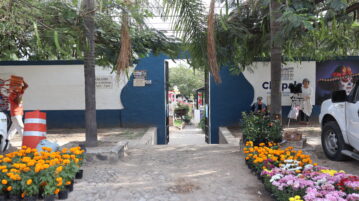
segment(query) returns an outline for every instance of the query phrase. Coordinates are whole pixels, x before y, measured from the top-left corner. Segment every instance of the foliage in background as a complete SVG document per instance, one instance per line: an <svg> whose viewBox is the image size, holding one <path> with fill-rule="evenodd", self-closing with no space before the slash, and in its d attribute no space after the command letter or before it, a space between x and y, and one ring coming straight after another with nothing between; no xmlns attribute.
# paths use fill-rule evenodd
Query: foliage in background
<svg viewBox="0 0 359 201"><path fill-rule="evenodd" d="M243 138L247 141L252 141L257 144L261 143L262 142L280 142L282 139L282 128L280 122L277 120L271 120L269 116L264 115L260 114L256 114L252 113L248 114L244 112L242 114L242 123L241 125L243 134Z"/></svg>
<svg viewBox="0 0 359 201"><path fill-rule="evenodd" d="M0 4L0 60L17 60L21 59L34 60L53 60L60 59L64 60L75 59L83 59L83 53L86 47L83 31L83 18L84 14L81 8L82 0L53 0L49 1L45 0L2 0ZM140 0L130 6L125 6L123 0L97 0L96 14L95 18L96 22L96 61L98 65L115 67L120 48L120 17L123 10L129 13L130 21L129 23L132 46L132 60L136 63L137 59L147 56L151 53L166 53L172 56L177 54L177 47L173 40L169 39L162 33L146 26L144 19L153 15L148 9L144 7L149 2L146 0Z"/></svg>
<svg viewBox="0 0 359 201"><path fill-rule="evenodd" d="M181 94L187 97L188 99L191 95L195 96L196 93L195 90L200 88L204 86L204 72L200 70L195 71L191 68L189 68L183 65L180 65L177 67L170 68L169 73L169 84L172 91L174 86L177 86Z"/></svg>
<svg viewBox="0 0 359 201"><path fill-rule="evenodd" d="M199 125L200 128L204 131L205 131L206 125L206 119L205 114L201 119Z"/></svg>
<svg viewBox="0 0 359 201"><path fill-rule="evenodd" d="M175 120L174 121L174 125L175 127L182 128L183 124L183 120L179 119Z"/></svg>
<svg viewBox="0 0 359 201"><path fill-rule="evenodd" d="M305 58L319 61L333 58L337 56L343 56L358 55L359 51L359 27L356 19L355 11L359 9L359 3L355 0L280 0L282 17L280 19L282 30L276 38L276 42L282 44L283 56L286 60L295 60ZM216 49L218 62L220 66L228 66L233 73L239 73L251 64L256 60L262 59L270 57L270 25L269 0L236 1L224 0L216 2L225 2L225 7L216 15ZM166 4L166 13L175 14L179 16L173 20L174 27L181 33L186 33L181 35L186 49L191 54L191 62L195 68L207 66L206 43L207 25L206 27L207 16L202 13L206 11L201 0L163 0Z"/></svg>
<svg viewBox="0 0 359 201"><path fill-rule="evenodd" d="M180 103L178 103L174 111L174 112L176 116L180 116L181 118L185 116L186 115L188 115L189 110L190 110L188 105Z"/></svg>

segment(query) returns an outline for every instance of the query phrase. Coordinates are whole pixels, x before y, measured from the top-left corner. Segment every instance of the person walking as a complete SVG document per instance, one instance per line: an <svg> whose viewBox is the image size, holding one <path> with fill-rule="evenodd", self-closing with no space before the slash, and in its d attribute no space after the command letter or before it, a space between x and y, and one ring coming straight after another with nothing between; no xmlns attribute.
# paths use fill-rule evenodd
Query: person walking
<svg viewBox="0 0 359 201"><path fill-rule="evenodd" d="M10 107L10 111L12 123L8 133L8 140L12 140L17 131L22 137L24 128L23 119L24 110L23 107L23 95L25 91L28 87L28 85L24 80L23 83L20 89L11 91L9 97Z"/></svg>
<svg viewBox="0 0 359 201"><path fill-rule="evenodd" d="M309 119L311 115L312 111L312 102L311 100L312 88L309 86L310 82L307 78L304 78L302 84L302 92L301 97L302 95L303 100L301 105L300 116L302 123L308 125L309 123Z"/></svg>

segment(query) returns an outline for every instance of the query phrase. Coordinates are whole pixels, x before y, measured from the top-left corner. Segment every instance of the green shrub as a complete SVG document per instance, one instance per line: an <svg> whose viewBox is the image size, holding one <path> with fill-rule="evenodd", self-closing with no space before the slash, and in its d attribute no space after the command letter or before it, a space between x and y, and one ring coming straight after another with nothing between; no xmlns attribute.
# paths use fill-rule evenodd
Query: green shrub
<svg viewBox="0 0 359 201"><path fill-rule="evenodd" d="M180 117L187 115L188 115L189 110L189 106L185 104L178 103L178 104L174 111L177 116L182 116Z"/></svg>
<svg viewBox="0 0 359 201"><path fill-rule="evenodd" d="M205 131L206 123L206 116L205 111L200 121L199 126L203 131Z"/></svg>
<svg viewBox="0 0 359 201"><path fill-rule="evenodd" d="M188 124L189 123L190 123L192 118L190 117L192 116L186 115L184 117L184 122Z"/></svg>
<svg viewBox="0 0 359 201"><path fill-rule="evenodd" d="M273 120L269 118L271 117L261 114L256 114L252 113L248 114L244 112L242 114L242 128L243 136L246 141L252 141L256 143L265 142L271 142L269 141L280 142L282 139L282 128L279 120Z"/></svg>

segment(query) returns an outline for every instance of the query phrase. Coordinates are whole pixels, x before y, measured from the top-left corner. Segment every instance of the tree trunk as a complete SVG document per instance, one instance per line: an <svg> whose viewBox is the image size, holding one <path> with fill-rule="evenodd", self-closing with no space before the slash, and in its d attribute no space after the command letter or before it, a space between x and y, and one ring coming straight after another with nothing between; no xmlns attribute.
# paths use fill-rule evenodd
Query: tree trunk
<svg viewBox="0 0 359 201"><path fill-rule="evenodd" d="M279 118L281 119L281 115L282 111L281 104L282 106L281 99L282 96L281 91L281 65L282 61L281 54L281 42L276 39L280 30L280 24L277 20L280 16L280 2L277 0L271 0L270 9L270 15L271 37L271 111L272 117Z"/></svg>
<svg viewBox="0 0 359 201"><path fill-rule="evenodd" d="M86 40L86 46L84 64L85 86L85 106L86 110L85 113L86 135L86 146L97 146L97 131L96 108L96 99L95 76L95 23L94 19L95 13L95 4L94 0L85 0L84 5L84 10L85 14L84 19L84 25Z"/></svg>

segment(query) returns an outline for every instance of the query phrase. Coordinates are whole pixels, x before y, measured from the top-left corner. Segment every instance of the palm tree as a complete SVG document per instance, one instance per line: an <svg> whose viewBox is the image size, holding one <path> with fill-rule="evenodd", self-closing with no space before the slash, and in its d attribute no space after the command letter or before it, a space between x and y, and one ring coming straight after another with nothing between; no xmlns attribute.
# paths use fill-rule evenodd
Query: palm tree
<svg viewBox="0 0 359 201"><path fill-rule="evenodd" d="M279 118L281 118L281 110L282 112L281 103L281 86L280 88L281 82L281 69L282 57L281 59L282 54L281 43L276 40L278 38L278 34L280 30L280 24L278 20L281 14L280 11L280 2L277 0L271 0L270 5L270 28L271 44L270 48L271 56L271 86L272 84L271 91L271 115L278 115Z"/></svg>
<svg viewBox="0 0 359 201"><path fill-rule="evenodd" d="M95 13L95 4L94 0L85 0L83 5L84 11L84 30L86 38L86 44L84 64L85 86L85 109L86 107L85 115L86 137L86 146L97 146L97 132L96 109L96 100L95 77L95 19L94 21Z"/></svg>

